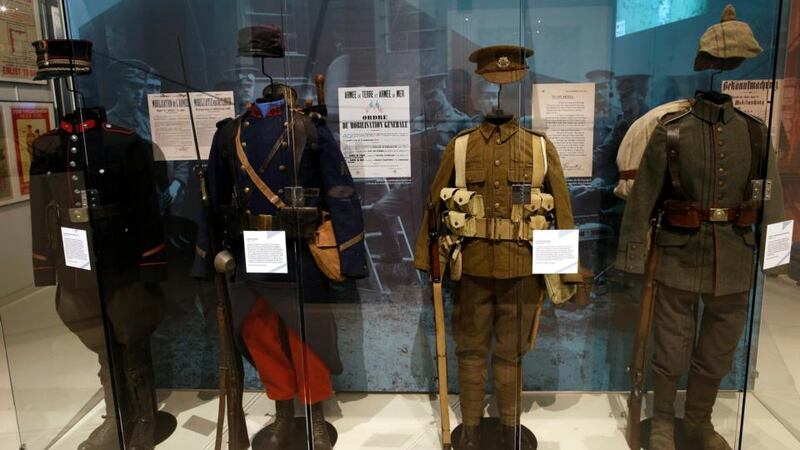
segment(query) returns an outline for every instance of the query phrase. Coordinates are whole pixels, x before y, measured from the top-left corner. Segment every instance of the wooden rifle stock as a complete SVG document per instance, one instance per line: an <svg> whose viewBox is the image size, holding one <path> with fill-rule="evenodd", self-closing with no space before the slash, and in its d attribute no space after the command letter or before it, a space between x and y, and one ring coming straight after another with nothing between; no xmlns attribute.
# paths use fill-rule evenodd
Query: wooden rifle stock
<svg viewBox="0 0 800 450"><path fill-rule="evenodd" d="M449 450L451 446L448 393L448 379L446 337L446 330L442 284L442 270L439 257L439 225L433 203L428 204L428 220L430 263L430 272L432 283L433 300L436 336L436 351L441 429L442 446L444 450Z"/></svg>
<svg viewBox="0 0 800 450"><path fill-rule="evenodd" d="M631 388L628 400L628 411L626 435L626 439L630 449L635 450L641 450L641 434L640 429L642 400L645 387L646 367L648 352L648 342L652 324L656 290L655 285L655 277L660 251L656 241L659 226L657 223L653 228L650 247L645 274L645 283L641 294L640 313L631 364L629 370L631 381Z"/></svg>

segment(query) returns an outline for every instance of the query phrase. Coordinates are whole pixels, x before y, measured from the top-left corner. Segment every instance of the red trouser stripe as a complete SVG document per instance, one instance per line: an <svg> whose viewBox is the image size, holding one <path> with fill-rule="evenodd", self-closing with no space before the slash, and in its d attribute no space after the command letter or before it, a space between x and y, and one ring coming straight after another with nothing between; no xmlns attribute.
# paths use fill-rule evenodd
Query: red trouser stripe
<svg viewBox="0 0 800 450"><path fill-rule="evenodd" d="M295 331L286 326L281 326L281 317L260 297L253 306L243 324L242 337L263 383L268 397L273 400L288 400L298 396L304 403L314 404L332 397L333 393L330 370L314 352L306 345ZM288 341L288 348L284 348L283 341ZM282 341L281 332L286 333Z"/></svg>

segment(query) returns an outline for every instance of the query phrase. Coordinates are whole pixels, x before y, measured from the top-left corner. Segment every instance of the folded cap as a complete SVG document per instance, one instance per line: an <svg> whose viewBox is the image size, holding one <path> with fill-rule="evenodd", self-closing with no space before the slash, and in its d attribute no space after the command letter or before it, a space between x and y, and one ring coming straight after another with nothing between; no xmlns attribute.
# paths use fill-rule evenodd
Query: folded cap
<svg viewBox="0 0 800 450"><path fill-rule="evenodd" d="M722 13L721 22L708 28L701 38L693 69L697 71L710 69L729 70L736 68L746 59L752 58L758 55L763 51L756 39L748 23L736 20L736 12L733 6L728 4Z"/></svg>
<svg viewBox="0 0 800 450"><path fill-rule="evenodd" d="M242 28L239 31L239 56L244 56L274 58L282 58L285 54L285 50L283 42L282 30L279 26L272 24L266 24Z"/></svg>
<svg viewBox="0 0 800 450"><path fill-rule="evenodd" d="M488 81L499 84L513 83L524 78L527 72L528 66L525 59L533 55L533 50L524 47L508 45L499 45L497 46L484 47L474 51L469 57L470 61L476 63L477 67L475 73L479 74Z"/></svg>
<svg viewBox="0 0 800 450"><path fill-rule="evenodd" d="M77 40L61 39L59 40L42 40L31 43L36 53L37 73L33 80L43 80L91 73L92 42L84 40Z"/></svg>

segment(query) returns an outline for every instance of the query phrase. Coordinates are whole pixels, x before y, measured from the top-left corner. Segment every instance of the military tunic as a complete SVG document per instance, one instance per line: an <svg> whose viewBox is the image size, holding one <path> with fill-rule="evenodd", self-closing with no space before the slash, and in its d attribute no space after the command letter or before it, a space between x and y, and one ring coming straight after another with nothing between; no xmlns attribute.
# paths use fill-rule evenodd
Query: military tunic
<svg viewBox="0 0 800 450"><path fill-rule="evenodd" d="M703 208L736 208L743 202L750 183L749 176L751 153L747 120L753 120L734 108L730 97L720 105L700 96L689 112L673 118L680 126L679 158L681 186L688 200L696 202ZM753 285L755 238L753 226L740 227L730 222L703 222L699 231L663 226L656 242L662 249L656 279L668 286L687 291L720 295L748 291ZM617 257L617 267L627 272L644 273L646 258L649 221L666 186L671 184L667 168L667 132L663 123L656 127L645 151L624 213ZM763 203L765 224L781 221L783 217L782 190L773 151L768 151L768 179L772 181L772 199ZM767 128L760 125L762 148L766 148Z"/></svg>
<svg viewBox="0 0 800 450"><path fill-rule="evenodd" d="M663 221L656 243L661 250L656 276L656 294L653 322L654 349L652 370L667 379L676 380L687 372L718 383L731 369L737 344L744 329L748 313L749 294L754 278L755 238L753 226L738 226L730 221L718 222L702 221L699 229L676 228ZM696 202L701 208L737 208L751 194L750 173L752 154L748 122L755 120L734 108L729 96L719 96L721 101L713 102L700 93L689 110L666 116L656 127L643 156L624 214L617 263L619 268L629 272L642 273L645 265L649 222L659 201L672 198L674 194L667 161L667 124L679 127L678 155L680 184L687 201ZM772 199L765 201L763 221L767 224L783 220L781 184L776 172L775 153L768 150L768 179L772 181ZM761 149L766 148L767 128L759 122ZM703 303L702 318L698 328L697 307L701 298Z"/></svg>
<svg viewBox="0 0 800 450"><path fill-rule="evenodd" d="M330 306L329 282L317 266L304 239L293 238L288 240L289 256L288 274L247 273L241 236L228 236L227 244L236 258L236 275L230 285L235 336L240 339L243 324L259 300L264 300L280 317L285 326L299 334L300 328L300 301L305 304L306 343L334 374L342 370L337 346L335 323ZM340 246L341 274L352 279L367 276L366 253L363 241L363 222L360 203L351 175L337 144L325 124L320 121L314 123L317 139L316 143L308 141L300 157L283 138L273 158L260 174L260 178L277 195L286 200L287 187L298 186L319 190L319 195L306 198L306 206L315 206L330 213L337 242ZM278 208L265 197L252 182L245 170L245 164L250 164L253 169L259 169L275 144L280 140L287 125L286 103L281 101L255 104L241 116L220 125L215 135L209 156L207 175L211 211L218 222L217 229L221 232L226 226L225 219L234 219L230 214L278 215ZM222 236L210 236L206 217L201 217L193 277L209 276L214 257L209 250L212 238L222 241ZM240 161L236 152L234 138L238 130L248 162ZM240 196L249 196L241 210L234 212L231 208L234 191Z"/></svg>
<svg viewBox="0 0 800 450"><path fill-rule="evenodd" d="M456 343L461 410L464 425L477 426L483 413L486 384L488 380L488 357L492 354L493 379L502 425L513 426L519 422L519 398L521 390L521 359L532 343L535 312L541 300L544 287L540 277L532 275L532 252L530 242L525 240L493 240L481 238L467 238L462 245L463 259L462 279L455 284L455 302L453 314L453 336ZM531 186L534 174L534 140L539 141L540 135L519 126L516 119L498 125L487 122L459 134L469 136L466 150L465 177L467 188L483 196L485 207L485 217L510 219L513 185ZM554 197L555 228L571 230L574 226L568 190L557 152L551 142L546 141L547 170L543 190ZM453 185L455 150L455 138L448 146L431 187L430 200L435 206L434 215L440 216L444 208L439 196L441 189ZM427 222L429 213L426 209L416 244L415 267L426 271L430 269ZM564 282L580 282L580 275L563 275Z"/></svg>
<svg viewBox="0 0 800 450"><path fill-rule="evenodd" d="M153 174L151 147L131 130L107 123L102 108L92 108L64 116L59 127L34 141L30 171L31 188L30 195L34 281L37 286L57 284L56 309L63 322L89 349L98 354L100 380L104 390L107 420L123 422L124 438L127 446L145 449L155 446L155 391L149 338L163 317L164 300L158 283L166 278L164 243ZM86 231L92 270L79 269L66 265L61 231L62 227ZM110 382L113 370L115 383Z"/></svg>

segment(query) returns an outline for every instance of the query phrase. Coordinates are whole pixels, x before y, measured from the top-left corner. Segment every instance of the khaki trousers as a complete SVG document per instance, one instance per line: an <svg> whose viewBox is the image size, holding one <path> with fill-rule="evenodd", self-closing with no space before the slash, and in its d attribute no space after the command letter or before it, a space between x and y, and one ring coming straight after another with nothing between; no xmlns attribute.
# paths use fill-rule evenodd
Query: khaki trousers
<svg viewBox="0 0 800 450"><path fill-rule="evenodd" d="M491 352L492 358L494 389L500 411L501 421L504 425L515 426L519 420L519 398L521 391L521 360L530 345L533 335L533 324L536 307L541 300L541 283L539 277L532 276L508 279L498 279L464 275L455 288L455 306L453 316L453 331L459 368L460 399L463 423L468 426L478 426L483 413L486 384L488 380L488 359Z"/></svg>

